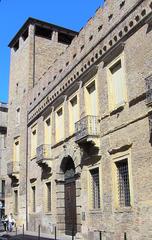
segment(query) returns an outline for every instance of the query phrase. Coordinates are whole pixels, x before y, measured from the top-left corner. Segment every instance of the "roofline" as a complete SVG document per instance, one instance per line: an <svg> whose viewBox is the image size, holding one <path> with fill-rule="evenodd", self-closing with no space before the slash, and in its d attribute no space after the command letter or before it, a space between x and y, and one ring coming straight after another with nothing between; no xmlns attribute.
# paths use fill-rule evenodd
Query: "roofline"
<svg viewBox="0 0 152 240"><path fill-rule="evenodd" d="M8 45L8 47L10 47L11 48L17 40L30 24L36 24L50 28L59 30L60 32L65 33L69 33L74 36L78 34L78 32L74 31L70 29L69 29L56 25L40 20L30 17L29 17L20 29L16 34L13 39L12 39Z"/></svg>

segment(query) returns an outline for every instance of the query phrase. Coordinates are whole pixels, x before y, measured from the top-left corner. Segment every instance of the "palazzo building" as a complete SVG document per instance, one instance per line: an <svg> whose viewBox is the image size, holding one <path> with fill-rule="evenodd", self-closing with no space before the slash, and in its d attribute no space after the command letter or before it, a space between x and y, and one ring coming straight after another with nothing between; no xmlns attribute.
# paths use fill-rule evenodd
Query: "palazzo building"
<svg viewBox="0 0 152 240"><path fill-rule="evenodd" d="M0 102L0 219L5 213L5 182L7 171L7 165L6 148L6 143L7 125L7 117L8 107L6 103L4 103Z"/></svg>
<svg viewBox="0 0 152 240"><path fill-rule="evenodd" d="M78 33L74 31L32 18L28 19L9 44L11 53L9 98L7 150L6 211L14 214L18 228L25 224L28 231L37 232L39 224L43 233L54 234L55 226L59 235L75 235L75 239L94 240L100 237L105 240L152 240L152 148L151 144L152 122L152 16L152 0L106 0L104 4Z"/></svg>

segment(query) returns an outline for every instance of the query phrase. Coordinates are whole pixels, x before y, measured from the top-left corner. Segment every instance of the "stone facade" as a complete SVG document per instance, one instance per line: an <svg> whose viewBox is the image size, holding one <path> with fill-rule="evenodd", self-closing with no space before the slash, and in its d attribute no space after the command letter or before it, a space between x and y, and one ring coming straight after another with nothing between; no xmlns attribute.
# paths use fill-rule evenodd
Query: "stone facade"
<svg viewBox="0 0 152 240"><path fill-rule="evenodd" d="M6 171L6 163L7 159L6 154L6 147L7 143L6 143L7 125L7 119L8 107L6 103L4 103L0 102L0 217L2 217L4 215L5 211L5 189Z"/></svg>
<svg viewBox="0 0 152 240"><path fill-rule="evenodd" d="M103 8L99 8L83 29L78 33L33 19L28 20L10 43L11 51L10 82L8 122L8 147L7 156L12 156L8 160L7 196L6 200L7 212L14 210L18 226L26 225L27 230L36 231L41 224L41 232L54 234L55 225L59 234L75 234L77 239L99 239L102 235L103 239L109 240L113 239L118 240L127 239L148 240L152 239L152 195L152 188L150 183L152 172L150 161L152 151L151 146L151 95L151 60L152 52L151 48L152 32L152 2L148 0L139 0L114 1L106 0ZM119 79L123 79L123 87L117 81L116 88L111 80L115 81L119 72ZM13 152L19 144L19 158L17 162ZM77 119L74 132L71 130L74 119ZM17 122L18 109L20 121ZM124 101L115 103L120 99Z"/></svg>

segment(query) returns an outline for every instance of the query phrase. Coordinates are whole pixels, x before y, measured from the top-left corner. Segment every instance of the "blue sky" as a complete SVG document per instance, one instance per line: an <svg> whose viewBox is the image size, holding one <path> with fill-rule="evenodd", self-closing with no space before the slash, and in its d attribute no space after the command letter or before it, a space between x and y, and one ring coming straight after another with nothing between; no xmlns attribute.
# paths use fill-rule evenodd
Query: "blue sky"
<svg viewBox="0 0 152 240"><path fill-rule="evenodd" d="M29 17L37 18L41 20L47 21L54 24L68 28L78 31L84 26L89 18L94 15L97 8L103 4L103 0L75 0L77 1L71 0L1 0L0 3L0 101L4 102L8 102L8 93L9 71L10 49L7 47L9 42L24 23L27 19Z"/></svg>

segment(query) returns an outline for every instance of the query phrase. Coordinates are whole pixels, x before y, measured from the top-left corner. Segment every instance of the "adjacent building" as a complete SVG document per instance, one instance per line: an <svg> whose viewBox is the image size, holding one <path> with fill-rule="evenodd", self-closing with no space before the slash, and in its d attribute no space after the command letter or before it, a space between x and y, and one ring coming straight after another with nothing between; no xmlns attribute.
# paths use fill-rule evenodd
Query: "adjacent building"
<svg viewBox="0 0 152 240"><path fill-rule="evenodd" d="M27 230L37 232L39 224L43 233L53 234L56 226L59 235L75 235L76 239L93 240L101 238L108 240L150 240L152 236L152 166L151 162L152 150L151 144L152 114L152 72L151 68L152 54L152 2L148 0L107 0L104 4L78 33L74 31L31 18L29 18L10 43L11 54L9 98L8 125L7 171L6 194L6 206L7 212L14 212L18 227L25 223Z"/></svg>
<svg viewBox="0 0 152 240"><path fill-rule="evenodd" d="M5 103L0 102L0 217L2 217L5 213L5 183L7 172L7 165L6 148L6 144L7 126L7 121L8 105Z"/></svg>

